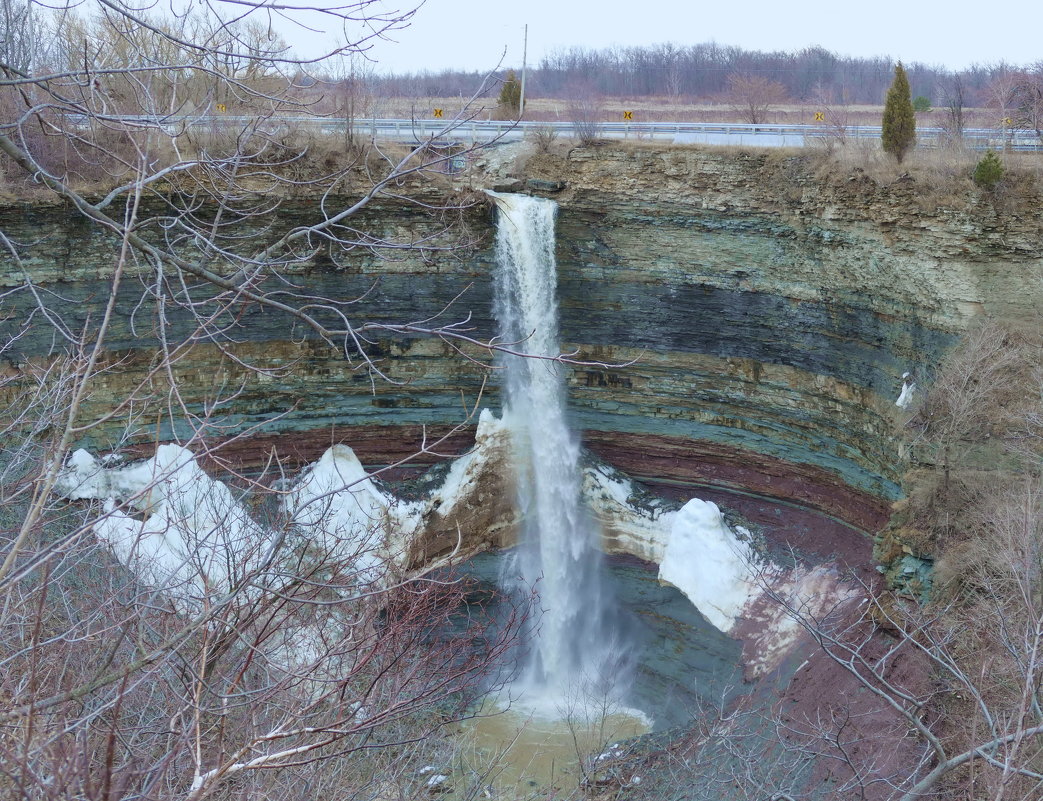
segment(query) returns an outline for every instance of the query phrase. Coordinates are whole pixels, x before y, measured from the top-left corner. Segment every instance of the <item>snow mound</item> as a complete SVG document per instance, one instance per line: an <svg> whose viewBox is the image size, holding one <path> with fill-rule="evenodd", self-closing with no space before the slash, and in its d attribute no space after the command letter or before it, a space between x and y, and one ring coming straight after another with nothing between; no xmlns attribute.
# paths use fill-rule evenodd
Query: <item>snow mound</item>
<svg viewBox="0 0 1043 801"><path fill-rule="evenodd" d="M752 548L737 537L724 520L716 504L692 498L680 510L661 516L662 524L668 532L659 572L659 579L676 587L687 596L712 625L726 633L734 627L748 601L757 593L756 572L757 558Z"/></svg>
<svg viewBox="0 0 1043 801"><path fill-rule="evenodd" d="M110 457L96 458L83 449L72 453L57 480L57 489L70 500L103 500L105 512L92 527L98 539L111 548L118 561L134 570L144 584L166 592L177 600L199 602L205 597L224 592L256 566L277 535L254 521L225 484L207 477L189 450L168 443L159 447L152 458L124 466ZM282 510L294 528L293 536L305 542L310 552L354 575L339 577L348 583L378 583L392 566L403 563L411 545L432 509L444 516L477 492L479 483L508 442L507 426L486 409L479 417L475 448L452 464L444 482L427 500L406 503L380 487L364 468L354 451L344 444L333 445L303 471L282 502Z"/></svg>
<svg viewBox="0 0 1043 801"><path fill-rule="evenodd" d="M606 533L605 549L625 552L659 564L659 580L677 587L709 622L724 633L729 633L735 626L747 604L761 592L756 579L764 567L752 547L739 536L746 533L743 529L731 530L715 503L693 498L678 509L672 502L643 495L628 477L603 464L594 464L584 470L584 498Z"/></svg>
<svg viewBox="0 0 1043 801"><path fill-rule="evenodd" d="M381 490L365 470L355 453L349 446L338 444L326 450L318 461L306 468L297 484L291 489L284 502L284 511L293 522L307 531L307 537L312 546L320 549L335 561L353 563L359 581L367 583L379 580L393 554L388 552L392 529L410 522L412 514L393 514L397 501L394 496Z"/></svg>
<svg viewBox="0 0 1043 801"><path fill-rule="evenodd" d="M424 528L426 519L435 511L443 519L477 493L481 482L508 443L508 431L504 422L487 409L480 413L473 449L452 462L443 482L427 499L408 503L381 489L363 467L352 449L345 445L335 445L305 471L286 499L284 509L297 525L309 528L309 539L319 541L342 557L354 557L364 580L374 580L388 564L404 564L412 543Z"/></svg>
<svg viewBox="0 0 1043 801"><path fill-rule="evenodd" d="M227 592L264 561L278 539L275 533L256 523L226 485L205 475L190 451L175 445L161 445L152 458L122 467L81 450L72 453L56 485L67 498L104 500L104 513L93 526L96 536L146 584L169 593L174 599L198 604L202 599ZM426 499L406 504L374 482L350 447L336 444L305 470L283 499L283 511L310 552L353 573L347 583L380 583L391 568L404 563L407 552L434 512L443 517L475 496L489 470L501 470L502 451L509 446L509 426L486 409L478 420L475 448L452 463L441 486ZM715 628L730 633L748 603L759 594L756 578L760 566L752 547L727 526L716 504L695 499L676 510L667 502L642 499L629 478L601 464L584 470L584 496L616 548L658 563L660 579L679 588Z"/></svg>
<svg viewBox="0 0 1043 801"><path fill-rule="evenodd" d="M198 602L207 597L226 593L240 578L257 567L271 541L271 535L254 522L224 483L210 479L197 464L192 453L177 445L161 445L152 458L124 467L109 468L80 449L71 455L55 486L68 498L104 500L104 514L92 527L99 541L109 546L120 563L132 568L145 584L162 590L181 601ZM142 513L140 519L116 507L119 501Z"/></svg>

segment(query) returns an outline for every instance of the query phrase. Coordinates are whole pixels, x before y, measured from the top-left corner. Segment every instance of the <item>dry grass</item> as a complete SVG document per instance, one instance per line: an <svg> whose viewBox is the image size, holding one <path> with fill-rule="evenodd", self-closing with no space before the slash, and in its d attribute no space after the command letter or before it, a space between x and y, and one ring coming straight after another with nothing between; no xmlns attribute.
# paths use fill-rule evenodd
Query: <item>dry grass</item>
<svg viewBox="0 0 1043 801"><path fill-rule="evenodd" d="M1006 172L994 192L987 192L974 185L972 178L974 168L984 153L962 147L916 148L900 163L882 151L879 141L874 139L850 139L845 141L828 140L804 150L816 178L825 181L840 175L858 175L868 179L878 186L890 186L900 182L909 182L911 196L923 212L933 212L940 208L969 208L985 196L998 208L1012 207L1025 202L1034 202L1043 190L1043 153L1021 152L999 153Z"/></svg>
<svg viewBox="0 0 1043 801"><path fill-rule="evenodd" d="M812 148L826 151L837 165L850 168L856 167L883 181L893 180L906 173L927 172L936 175L948 173L954 175L971 172L983 153L962 147L918 148L911 151L901 164L882 151L880 140L875 139L823 140L821 144L813 144ZM1021 173L1043 174L1043 153L1013 152L1001 154L1004 164L1008 170Z"/></svg>
<svg viewBox="0 0 1043 801"><path fill-rule="evenodd" d="M138 164L144 159L153 173L179 162L199 161L198 167L176 172L152 188L170 191L219 190L229 179L226 172L239 155L236 184L240 190L287 196L322 192L336 180L338 191L363 191L388 174L413 149L407 145L387 141L375 142L359 137L352 139L341 133L325 134L318 130L275 125L248 134L239 129L193 127L175 138L138 136L136 143L107 131L89 144L67 149L54 172L65 177L69 187L86 196L105 193L134 179ZM21 168L0 159L0 202L38 201L52 198L52 192L25 175ZM402 182L409 185L430 184L435 187L448 188L450 183L437 160L444 154L421 152L415 158L415 165L428 164L431 168L408 176Z"/></svg>
<svg viewBox="0 0 1043 801"><path fill-rule="evenodd" d="M680 145L636 136L623 140L607 140L605 146L632 152L704 149L721 158L755 159L757 165L793 173L795 163L802 173L826 184L855 175L882 188L907 183L910 197L925 213L944 208L970 208L985 197L999 208L1013 209L1043 194L1043 153L1001 153L1006 173L995 191L987 193L972 184L971 175L981 154L960 148L914 149L901 165L881 151L879 140L843 138L839 129L837 136L809 143L805 148L759 148L747 146ZM365 186L407 153L406 146L388 142L375 144L366 137L351 138L346 132L328 133L280 124L271 119L268 132L244 144L239 130L192 129L176 139L181 158L230 155L238 150L257 154L256 163L270 174L249 184L260 191L299 195L315 189L326 177L341 172L340 187L350 192ZM104 158L84 158L79 149L63 154L72 185L84 193L104 192L130 178L130 166L138 160L130 141L102 141L92 154L103 154ZM10 165L0 165L0 196L10 199L32 199L45 193ZM646 106L667 118L679 111L705 113L718 120L729 113L724 107L645 98ZM575 143L546 129L529 134L538 152L563 156ZM149 161L157 168L177 160L173 142L155 138L148 145ZM442 106L447 120L466 102L459 98L438 98L422 101L410 100L407 112ZM532 102L527 117L560 116L566 107L565 101L538 99ZM433 189L447 188L451 182L434 169L410 182L424 181ZM182 188L183 181L207 180L189 173L178 180L176 188ZM403 111L385 106L375 110L383 116ZM856 107L851 113L877 114L872 107ZM802 114L804 107L786 107L785 113ZM100 131L111 140L112 132Z"/></svg>
<svg viewBox="0 0 1043 801"><path fill-rule="evenodd" d="M824 187L843 185L845 193L862 190L868 199L879 190L889 190L893 203L893 192L903 186L902 197L916 204L920 211L930 213L943 209L971 209L984 201L999 211L1012 212L1038 203L1043 193L1043 153L999 153L1006 171L995 191L987 191L973 184L972 174L983 153L962 148L915 149L900 164L884 153L877 139L822 140L801 148L780 148L737 145L676 144L661 140L631 138L624 140L602 140L597 147L636 154L702 151L719 159L743 161L764 174L758 180L779 182L778 199L799 199L802 193L793 189L798 183L818 183ZM551 155L566 157L569 149L576 146L575 140L559 139L550 150Z"/></svg>

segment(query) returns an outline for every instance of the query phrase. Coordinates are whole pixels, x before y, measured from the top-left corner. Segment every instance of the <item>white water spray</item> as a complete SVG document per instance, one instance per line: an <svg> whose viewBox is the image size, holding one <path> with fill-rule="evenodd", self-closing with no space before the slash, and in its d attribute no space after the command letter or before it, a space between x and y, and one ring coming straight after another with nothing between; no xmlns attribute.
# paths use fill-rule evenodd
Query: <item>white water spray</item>
<svg viewBox="0 0 1043 801"><path fill-rule="evenodd" d="M495 310L502 338L527 357L507 356L506 418L512 434L518 478L518 503L524 521L515 560L508 562L505 584L520 581L524 587L535 587L540 601L523 671L511 690L520 691L524 706L550 714L560 714L562 707L593 695L618 702L629 681L628 658L617 630L619 620L602 589L602 554L598 547L600 531L582 505L578 442L567 425L564 368L554 358L560 353L557 314L554 228L557 204L529 196L492 194L500 210L496 247L497 268Z"/></svg>

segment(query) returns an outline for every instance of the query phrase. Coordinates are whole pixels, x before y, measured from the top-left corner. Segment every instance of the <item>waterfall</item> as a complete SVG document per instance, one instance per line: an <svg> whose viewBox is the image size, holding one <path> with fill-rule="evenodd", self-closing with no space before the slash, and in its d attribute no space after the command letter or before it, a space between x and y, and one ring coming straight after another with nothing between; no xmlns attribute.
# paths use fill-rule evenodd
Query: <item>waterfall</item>
<svg viewBox="0 0 1043 801"><path fill-rule="evenodd" d="M618 629L620 619L602 587L603 555L599 549L600 529L582 505L578 440L567 424L564 366L553 359L560 353L556 291L557 273L554 252L555 202L531 197L491 193L498 206L495 306L501 340L526 357L505 356L506 420L511 431L518 480L517 499L522 518L519 545L504 569L503 584L535 589L538 596L521 673L511 688L527 707L554 715L563 706L593 700L618 702L629 681L628 659Z"/></svg>

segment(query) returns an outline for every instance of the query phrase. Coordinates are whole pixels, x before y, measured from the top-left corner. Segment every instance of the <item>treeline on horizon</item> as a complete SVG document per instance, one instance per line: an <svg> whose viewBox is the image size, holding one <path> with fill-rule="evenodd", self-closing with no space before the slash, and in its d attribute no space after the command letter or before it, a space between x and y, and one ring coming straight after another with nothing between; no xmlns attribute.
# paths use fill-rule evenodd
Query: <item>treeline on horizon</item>
<svg viewBox="0 0 1043 801"><path fill-rule="evenodd" d="M884 56L870 58L841 56L817 46L791 52L761 52L710 42L688 46L662 45L592 49L573 47L553 53L527 69L526 90L528 97L567 98L606 96L638 97L649 96L700 99L712 99L726 94L729 75L751 74L782 84L793 101L812 101L845 104L880 104L894 76L894 59ZM1002 63L978 65L956 72L919 63L904 64L914 96L926 96L933 104L942 105L958 81L966 101L973 105L988 105L995 81L1011 74L1043 71L1043 61L1029 68ZM439 72L375 75L370 78L373 89L383 96L418 97L469 96L484 76L478 72L448 70Z"/></svg>

